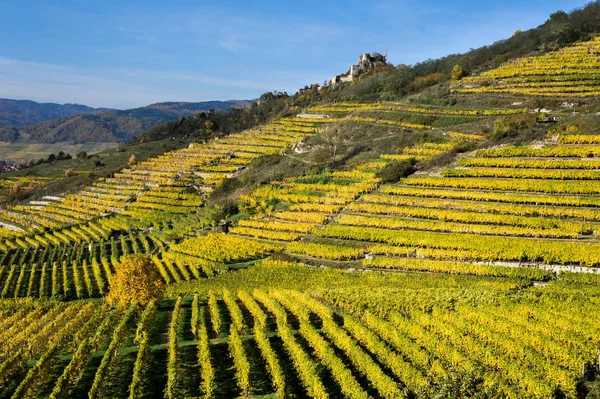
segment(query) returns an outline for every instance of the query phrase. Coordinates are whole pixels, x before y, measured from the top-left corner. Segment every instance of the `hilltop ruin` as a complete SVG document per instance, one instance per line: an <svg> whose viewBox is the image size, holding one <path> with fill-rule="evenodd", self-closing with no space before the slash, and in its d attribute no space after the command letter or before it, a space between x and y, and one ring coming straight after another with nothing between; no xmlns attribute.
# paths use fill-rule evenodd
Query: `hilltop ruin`
<svg viewBox="0 0 600 399"><path fill-rule="evenodd" d="M339 83L346 82L350 82L357 78L361 74L373 68L381 66L387 65L387 52L385 55L375 52L370 53L364 53L360 55L357 64L351 65L349 71L344 74L334 76L329 83L333 86Z"/></svg>

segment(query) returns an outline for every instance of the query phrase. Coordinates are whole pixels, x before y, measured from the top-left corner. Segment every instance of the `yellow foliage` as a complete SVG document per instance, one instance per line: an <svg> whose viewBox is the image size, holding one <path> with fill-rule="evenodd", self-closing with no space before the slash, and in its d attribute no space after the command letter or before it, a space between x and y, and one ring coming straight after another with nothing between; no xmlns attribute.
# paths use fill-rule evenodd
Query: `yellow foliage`
<svg viewBox="0 0 600 399"><path fill-rule="evenodd" d="M148 256L140 255L129 255L124 258L111 281L110 291L106 299L109 303L116 304L131 304L137 302L143 305L150 303L153 299L160 298L164 291L164 284L160 274L155 265Z"/></svg>
<svg viewBox="0 0 600 399"><path fill-rule="evenodd" d="M459 65L458 64L454 66L452 70L452 79L456 81L461 79L463 77L464 73L463 68Z"/></svg>

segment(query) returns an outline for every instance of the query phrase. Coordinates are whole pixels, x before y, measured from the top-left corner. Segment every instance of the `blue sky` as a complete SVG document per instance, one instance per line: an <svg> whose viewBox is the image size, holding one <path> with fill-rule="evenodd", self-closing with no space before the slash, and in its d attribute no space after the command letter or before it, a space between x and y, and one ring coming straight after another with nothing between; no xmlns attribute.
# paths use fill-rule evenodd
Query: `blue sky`
<svg viewBox="0 0 600 399"><path fill-rule="evenodd" d="M411 64L428 59L465 51L511 36L515 30L532 28L544 22L552 12L560 9L568 11L583 5L582 1L529 0L479 1L404 0L398 1L235 1L176 1L135 0L129 1L54 1L0 0L0 97L62 103L73 102L99 107L129 108L161 101L194 101L256 98L265 91L280 90L292 93L306 84L321 82L347 70L362 52L389 52L389 62Z"/></svg>

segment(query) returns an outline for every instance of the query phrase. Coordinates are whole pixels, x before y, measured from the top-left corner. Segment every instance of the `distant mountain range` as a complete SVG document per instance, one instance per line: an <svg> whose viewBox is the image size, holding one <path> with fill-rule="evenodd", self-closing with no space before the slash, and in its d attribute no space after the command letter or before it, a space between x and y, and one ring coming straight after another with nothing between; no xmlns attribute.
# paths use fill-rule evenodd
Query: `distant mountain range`
<svg viewBox="0 0 600 399"><path fill-rule="evenodd" d="M168 102L152 104L147 106L128 110L98 109L76 104L67 104L37 103L33 101L0 99L0 141L14 141L18 139L25 139L30 142L49 143L68 141L77 143L96 142L124 142L135 136L139 136L152 127L165 122L185 116L212 109L217 110L227 110L232 107L245 108L251 106L251 101L242 100L195 102Z"/></svg>
<svg viewBox="0 0 600 399"><path fill-rule="evenodd" d="M62 117L86 113L100 112L107 109L99 109L77 104L38 103L34 101L26 100L17 100L0 98L0 128L5 127L15 127L32 124Z"/></svg>

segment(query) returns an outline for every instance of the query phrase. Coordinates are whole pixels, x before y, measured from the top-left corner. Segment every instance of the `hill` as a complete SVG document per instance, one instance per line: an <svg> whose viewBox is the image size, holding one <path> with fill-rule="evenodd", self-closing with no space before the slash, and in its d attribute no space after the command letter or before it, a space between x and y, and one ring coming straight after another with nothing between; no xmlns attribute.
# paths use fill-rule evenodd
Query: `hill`
<svg viewBox="0 0 600 399"><path fill-rule="evenodd" d="M549 80L563 75L582 79L594 74L585 49L590 45L583 40L561 49L548 48L524 58L473 71L448 84L449 76L425 82L415 73L409 85L382 92L371 91L382 76L389 80L403 69L378 73L372 69L354 81L319 90L315 86L293 96L264 95L248 109L206 112L156 126L134 142L96 157L63 161L70 168L61 173L59 163L8 173L2 181L4 203L0 209L0 397L101 398L105 397L224 398L252 397L482 399L597 399L600 391L598 352L600 348L600 116L590 111L600 109L600 96L559 84L546 96ZM511 85L510 76L525 80L534 90L485 92L477 88ZM560 101L568 94L574 106L537 112L538 102ZM139 300L164 286L148 303Z"/></svg>
<svg viewBox="0 0 600 399"><path fill-rule="evenodd" d="M319 98L329 101L348 101L359 99L363 101L399 100L408 95L420 92L424 89L450 80L455 66L459 65L466 76L498 67L508 61L531 55L541 55L579 41L591 40L600 30L600 2L594 1L569 13L558 11L552 14L544 24L534 28L517 32L511 37L470 51L463 54L451 54L441 58L427 60L410 66L402 64L392 68L375 69L361 76L357 83L337 85L335 89L321 90L318 95L312 92L300 98L304 101L313 102Z"/></svg>
<svg viewBox="0 0 600 399"><path fill-rule="evenodd" d="M215 397L262 395L325 397L403 397L435 398L448 389L468 390L450 398L460 398L483 392L491 398L585 397L597 357L598 277L571 272L599 269L597 161L583 158L600 153L598 136L535 124L536 115L517 107L418 106L408 103L370 103L356 102L312 106L295 118L280 118L251 130L212 139L135 163L84 189L2 209L2 222L18 231L4 230L1 296L63 299L67 303L35 302L20 310L5 304L10 326L26 326L26 334L12 338L4 356L12 356L0 375L10 395L26 389L45 395L84 397L89 392L171 392L173 399L214 392ZM144 254L167 289L167 299L126 308L102 307L97 299L108 294L128 254ZM523 133L543 140L535 145L498 147L494 133L484 128L521 120ZM180 378L188 355L201 371L193 381ZM46 366L19 376L31 356ZM150 381L149 364L162 364L164 372ZM7 351L32 340L26 356ZM57 321L44 329L40 314ZM65 363L55 353L72 354ZM59 344L47 348L42 337ZM332 372L325 376L303 369Z"/></svg>
<svg viewBox="0 0 600 399"><path fill-rule="evenodd" d="M591 40L600 30L600 2L596 1L569 13L558 11L552 14L544 24L528 30L515 32L512 37L460 54L453 54L437 59L426 60L411 66L402 64L394 66L389 64L373 68L361 74L353 81L321 86L316 83L291 96L277 96L266 92L267 104L253 110L256 121L264 122L277 115L290 116L302 108L321 103L363 101L397 101L409 99L415 102L444 105L456 104L458 92L451 89L453 70L459 65L462 77L479 74L499 67L504 64L527 56L536 57L578 42ZM187 137L195 131L205 129L199 122L190 119L180 126L170 123L156 126L144 134L143 141L163 139L167 137ZM237 123L240 115L235 114L233 123L228 123L228 115L218 115L219 127L228 126L221 131L229 131L232 125L238 129L252 126L252 122L241 125ZM493 102L497 104L511 104L507 96L500 99L496 96L493 100L476 98L478 106L484 106ZM587 55L586 61L593 61L593 65L584 65L590 75L585 79L595 79L593 71L597 64L594 52ZM566 93L566 81L547 84L564 87L565 91L558 88L550 89L548 93ZM583 76L572 75L570 86L582 85ZM541 108L536 96L530 96L524 101ZM587 89L588 94L578 99L585 101L598 94ZM588 44L582 44L575 48L581 50L590 45L595 48L598 42L593 41ZM583 65L582 60L574 56L572 65ZM572 94L566 94L560 98L578 98ZM524 89L529 82L523 81L520 86ZM493 91L484 87L478 92ZM542 104L552 95L546 95ZM537 81L545 79L538 76ZM536 94L529 88L530 94Z"/></svg>
<svg viewBox="0 0 600 399"><path fill-rule="evenodd" d="M250 101L213 101L193 103L187 102L174 102L158 103L147 106L129 110L105 110L101 112L87 113L62 117L30 125L4 128L0 129L0 141L14 141L20 138L25 138L28 142L39 143L72 142L77 144L91 142L125 142L136 136L140 135L152 127L161 123L195 113L212 109L221 110L227 110L232 107L244 108L249 106Z"/></svg>
<svg viewBox="0 0 600 399"><path fill-rule="evenodd" d="M39 103L31 100L17 100L0 98L0 128L9 127L16 127L33 124L44 121L79 114L100 112L106 109L98 109L82 105L74 104Z"/></svg>

